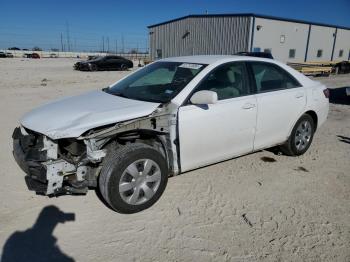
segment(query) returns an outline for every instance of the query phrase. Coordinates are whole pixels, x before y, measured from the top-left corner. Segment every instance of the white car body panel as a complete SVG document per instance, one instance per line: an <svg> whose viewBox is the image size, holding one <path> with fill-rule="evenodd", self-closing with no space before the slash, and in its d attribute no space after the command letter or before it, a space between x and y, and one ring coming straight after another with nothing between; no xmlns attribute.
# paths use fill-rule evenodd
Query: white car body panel
<svg viewBox="0 0 350 262"><path fill-rule="evenodd" d="M322 125L326 120L328 115L329 109L329 104L328 99L326 99L323 93L323 90L327 88L327 87L320 83L316 82L314 82L314 86L311 87L307 89L307 97L309 98L307 106L307 110L312 110L316 112L318 117L318 127Z"/></svg>
<svg viewBox="0 0 350 262"><path fill-rule="evenodd" d="M255 95L247 96L223 100L219 101L215 104L202 106L192 105L188 105L184 106L179 109L179 128L180 148L181 170L185 171L231 158L236 155L244 154L253 150L253 143L255 131L256 117L257 110L256 105L256 100Z"/></svg>
<svg viewBox="0 0 350 262"><path fill-rule="evenodd" d="M45 135L53 139L67 138L72 137L78 137L85 132L93 128L128 120L133 119L151 114L160 104L128 99L108 94L102 91L93 91L80 95L62 99L56 101L37 108L25 115L20 121L21 125L29 129Z"/></svg>
<svg viewBox="0 0 350 262"><path fill-rule="evenodd" d="M254 150L258 150L266 147L285 142L288 138L291 128L304 111L306 106L306 94L304 86L302 87L289 89L256 94L258 107L255 139L254 140Z"/></svg>

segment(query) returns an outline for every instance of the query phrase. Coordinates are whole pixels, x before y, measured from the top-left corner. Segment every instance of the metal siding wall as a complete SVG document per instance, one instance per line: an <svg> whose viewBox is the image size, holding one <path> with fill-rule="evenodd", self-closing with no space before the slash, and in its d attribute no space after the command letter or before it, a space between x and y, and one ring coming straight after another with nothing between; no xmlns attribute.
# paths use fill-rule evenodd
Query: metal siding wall
<svg viewBox="0 0 350 262"><path fill-rule="evenodd" d="M331 60L331 55L333 47L334 39L333 33L334 34L336 30L336 28L330 27L311 25L311 31L310 36L309 47L307 57L307 61L326 61ZM317 50L320 50L319 49L323 50L323 52L322 57L318 58L317 55Z"/></svg>
<svg viewBox="0 0 350 262"><path fill-rule="evenodd" d="M333 60L337 61L340 60L347 60L349 56L350 52L350 30L342 29L338 29L337 35L334 52ZM342 50L343 50L343 56L341 57L339 57L339 51Z"/></svg>
<svg viewBox="0 0 350 262"><path fill-rule="evenodd" d="M273 57L279 61L286 62L299 62L304 61L308 34L309 29L309 25L305 24L290 22L266 19L260 18L256 18L255 21L254 36L254 40L253 47L260 47L262 52L267 48L271 48ZM295 58L289 58L289 49L296 49ZM280 39L283 34L285 38L285 42L281 43ZM257 26L261 26L259 31L257 30Z"/></svg>
<svg viewBox="0 0 350 262"><path fill-rule="evenodd" d="M151 33L150 36L150 55L152 59L156 59L156 50L161 48L163 57L190 55L215 54L232 54L241 51L248 51L249 46L250 26L251 19L248 17L198 17L188 18L170 23L154 27L149 29ZM186 31L191 32L186 38L182 38Z"/></svg>

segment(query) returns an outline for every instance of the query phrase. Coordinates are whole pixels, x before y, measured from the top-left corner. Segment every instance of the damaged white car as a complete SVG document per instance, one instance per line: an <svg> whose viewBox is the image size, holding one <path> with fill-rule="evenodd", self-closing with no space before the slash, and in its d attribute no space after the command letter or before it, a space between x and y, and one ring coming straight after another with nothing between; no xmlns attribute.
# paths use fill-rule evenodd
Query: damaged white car
<svg viewBox="0 0 350 262"><path fill-rule="evenodd" d="M23 117L13 134L14 154L16 161L26 174L25 180L29 189L46 196L57 196L67 194L85 194L89 189L97 188L111 208L121 213L134 213L149 207L157 201L165 189L168 177L231 158L278 145L285 154L297 156L306 152L312 141L314 132L326 120L328 112L328 89L320 83L313 81L282 63L268 59L234 56L193 56L163 59L146 66L106 88L70 98L62 99L35 109Z"/></svg>

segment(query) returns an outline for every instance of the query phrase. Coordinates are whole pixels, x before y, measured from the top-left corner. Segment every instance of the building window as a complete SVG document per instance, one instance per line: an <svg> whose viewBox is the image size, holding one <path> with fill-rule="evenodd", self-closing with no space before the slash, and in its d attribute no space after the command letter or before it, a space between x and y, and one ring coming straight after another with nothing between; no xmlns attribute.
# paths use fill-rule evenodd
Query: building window
<svg viewBox="0 0 350 262"><path fill-rule="evenodd" d="M343 49L339 50L339 57L342 57L343 55L343 50L341 50Z"/></svg>
<svg viewBox="0 0 350 262"><path fill-rule="evenodd" d="M281 35L280 38L280 43L285 43L285 35Z"/></svg>
<svg viewBox="0 0 350 262"><path fill-rule="evenodd" d="M158 49L156 50L157 56L157 58L162 58L162 49Z"/></svg>
<svg viewBox="0 0 350 262"><path fill-rule="evenodd" d="M264 51L266 53L270 53L271 55L272 51L271 48L265 48Z"/></svg>
<svg viewBox="0 0 350 262"><path fill-rule="evenodd" d="M296 50L294 49L290 49L289 52L289 58L295 58Z"/></svg>
<svg viewBox="0 0 350 262"><path fill-rule="evenodd" d="M323 53L323 50L319 49L318 51L317 49L317 58L321 58Z"/></svg>

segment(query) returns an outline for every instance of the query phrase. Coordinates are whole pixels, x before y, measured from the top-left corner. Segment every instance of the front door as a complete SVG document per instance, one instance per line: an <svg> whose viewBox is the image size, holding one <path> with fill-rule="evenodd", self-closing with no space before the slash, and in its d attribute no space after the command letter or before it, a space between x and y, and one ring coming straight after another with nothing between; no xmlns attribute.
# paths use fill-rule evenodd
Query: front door
<svg viewBox="0 0 350 262"><path fill-rule="evenodd" d="M211 71L199 85L195 89L195 91L206 90L215 91L218 95L218 103L209 105L194 105L189 102L181 107L178 114L180 158L181 168L182 172L231 158L243 154L253 151L253 144L255 129L257 108L256 97L251 93L247 79L247 72L245 64L241 62L233 62L222 65Z"/></svg>

